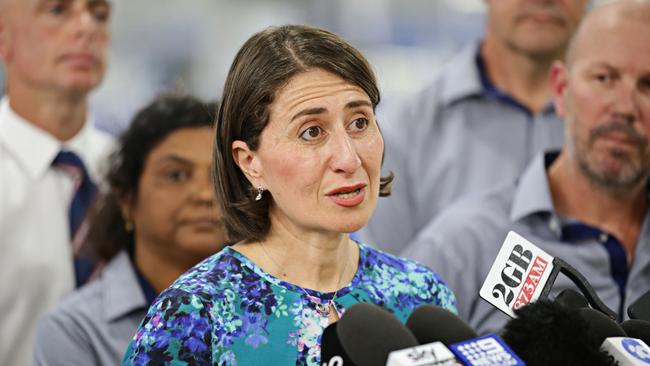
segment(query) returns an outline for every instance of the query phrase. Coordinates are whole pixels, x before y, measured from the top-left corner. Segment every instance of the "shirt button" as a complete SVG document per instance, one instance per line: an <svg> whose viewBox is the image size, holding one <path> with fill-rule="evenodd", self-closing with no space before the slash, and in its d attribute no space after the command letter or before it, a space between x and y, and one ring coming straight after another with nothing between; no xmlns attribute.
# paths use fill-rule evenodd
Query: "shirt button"
<svg viewBox="0 0 650 366"><path fill-rule="evenodd" d="M599 239L601 243L605 243L608 239L608 235L604 233L601 233L599 237Z"/></svg>

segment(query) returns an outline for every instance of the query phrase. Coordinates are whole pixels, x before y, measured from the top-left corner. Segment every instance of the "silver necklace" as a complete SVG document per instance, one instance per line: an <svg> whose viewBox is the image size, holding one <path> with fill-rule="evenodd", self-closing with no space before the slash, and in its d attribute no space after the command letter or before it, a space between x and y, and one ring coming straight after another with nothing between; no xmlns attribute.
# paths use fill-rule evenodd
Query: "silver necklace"
<svg viewBox="0 0 650 366"><path fill-rule="evenodd" d="M332 307L340 318L340 316L334 302L338 293L342 278L347 269L349 258L345 262L344 270L340 273L336 288L333 297L324 304L321 299L308 293L306 289L299 285L295 285L303 291L309 300L315 307L317 311L321 316L326 317L330 317ZM273 259L267 251L262 241L258 241L258 242L264 253L274 264L281 275L288 279L287 273L283 269L281 265Z"/></svg>

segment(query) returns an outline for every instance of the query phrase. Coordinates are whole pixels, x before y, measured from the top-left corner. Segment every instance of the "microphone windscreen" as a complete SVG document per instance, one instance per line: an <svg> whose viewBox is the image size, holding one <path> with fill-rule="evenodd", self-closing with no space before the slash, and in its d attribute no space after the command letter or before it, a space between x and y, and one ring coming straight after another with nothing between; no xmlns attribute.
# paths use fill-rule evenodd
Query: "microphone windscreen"
<svg viewBox="0 0 650 366"><path fill-rule="evenodd" d="M577 309L579 316L587 322L587 331L592 339L594 339L598 344L602 344L606 338L613 337L625 337L627 336L625 332L618 323L603 313L592 308L580 308L582 309Z"/></svg>
<svg viewBox="0 0 650 366"><path fill-rule="evenodd" d="M650 346L650 322L638 319L632 319L621 322L621 326L629 338L633 338L640 339Z"/></svg>
<svg viewBox="0 0 650 366"><path fill-rule="evenodd" d="M614 365L613 360L607 353L599 351L601 343L589 334L590 327L587 319L581 317L578 309L563 306L547 300L541 300L523 307L515 311L517 317L509 321L504 328L502 338L512 349L529 366L564 365L588 366L605 365Z"/></svg>
<svg viewBox="0 0 650 366"><path fill-rule="evenodd" d="M553 302L571 308L588 308L589 306L588 300L580 293L573 289L565 289L558 294Z"/></svg>
<svg viewBox="0 0 650 366"><path fill-rule="evenodd" d="M629 306L627 310L628 316L632 319L637 319L644 320L650 322L650 291L648 291Z"/></svg>
<svg viewBox="0 0 650 366"><path fill-rule="evenodd" d="M443 308L433 305L422 305L413 311L407 320L406 325L413 333L420 344L436 342L441 342L447 346L451 344L478 337L477 333L466 323L453 313Z"/></svg>
<svg viewBox="0 0 650 366"><path fill-rule="evenodd" d="M338 357L342 361L342 365L349 366L356 366L350 359L343 347L338 337L337 328L338 322L334 322L325 328L321 337L321 362L324 364L330 364L330 361Z"/></svg>
<svg viewBox="0 0 650 366"><path fill-rule="evenodd" d="M416 338L393 314L378 306L364 303L359 303L348 308L339 321L337 327L337 334L343 348L350 359L358 366L368 366L385 365L390 352L419 345Z"/></svg>

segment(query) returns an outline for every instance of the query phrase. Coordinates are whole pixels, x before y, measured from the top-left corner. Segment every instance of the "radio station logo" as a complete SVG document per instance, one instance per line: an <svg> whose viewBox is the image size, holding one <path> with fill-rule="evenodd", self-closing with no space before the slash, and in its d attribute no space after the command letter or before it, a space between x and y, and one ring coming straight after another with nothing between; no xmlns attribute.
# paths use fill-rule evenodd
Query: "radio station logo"
<svg viewBox="0 0 650 366"><path fill-rule="evenodd" d="M650 365L650 348L644 343L636 339L630 338L624 338L622 341L622 345L625 350L631 355L641 361Z"/></svg>
<svg viewBox="0 0 650 366"><path fill-rule="evenodd" d="M461 342L451 345L450 348L455 355L466 365L475 366L521 366L525 365L523 361L515 355L501 339L494 335L488 335L483 337L478 338L468 341Z"/></svg>
<svg viewBox="0 0 650 366"><path fill-rule="evenodd" d="M536 300L539 296L547 280L552 268L553 257L549 255L527 240L513 231L510 231L503 244L480 291L480 296L493 305L512 317L515 317L514 311Z"/></svg>

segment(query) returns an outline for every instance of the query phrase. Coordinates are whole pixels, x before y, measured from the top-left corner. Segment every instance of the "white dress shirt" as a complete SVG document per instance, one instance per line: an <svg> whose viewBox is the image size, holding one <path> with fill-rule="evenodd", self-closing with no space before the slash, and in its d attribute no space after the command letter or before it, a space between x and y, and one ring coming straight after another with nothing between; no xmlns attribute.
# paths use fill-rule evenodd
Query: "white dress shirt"
<svg viewBox="0 0 650 366"><path fill-rule="evenodd" d="M65 149L76 153L84 163L91 178L97 183L104 172L100 170L114 144L113 140L109 135L95 129L89 119L78 134L66 142L62 142L22 118L11 109L8 98L0 100L0 290L0 365L29 365L32 359L32 346L36 325L41 316L74 288L74 271L69 230L69 205L74 194L75 178L64 171L50 166L60 150Z"/></svg>

